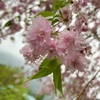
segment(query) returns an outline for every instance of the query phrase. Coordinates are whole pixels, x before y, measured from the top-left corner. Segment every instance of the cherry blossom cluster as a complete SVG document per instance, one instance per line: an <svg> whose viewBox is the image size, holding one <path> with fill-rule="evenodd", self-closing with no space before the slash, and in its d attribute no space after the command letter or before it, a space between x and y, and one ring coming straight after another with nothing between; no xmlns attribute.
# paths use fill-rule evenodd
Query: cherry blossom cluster
<svg viewBox="0 0 100 100"><path fill-rule="evenodd" d="M15 33L20 31L20 35L22 36L26 36L26 40L27 44L21 49L21 52L27 61L31 62L33 63L28 63L34 65L34 60L37 67L34 67L34 70L31 69L31 73L33 74L37 72L40 64L42 60L46 57L50 59L56 58L60 60L62 65L63 63L65 68L65 69L63 73L62 74L62 82L65 89L64 93L66 96L66 100L70 98L71 99L73 99L73 95L75 96L79 94L80 93L80 89L84 88L84 84L86 84L87 80L90 80L90 76L99 69L100 65L100 33L100 0L64 0L62 0L67 2L69 1L69 4L65 5L63 8L61 7L56 11L55 15L49 16L52 17L56 17L54 18L59 20L55 23L49 21L43 17L42 16L37 16L33 21L32 25L30 25L29 25L33 17L40 14L41 15L41 12L45 11L54 12L51 7L55 4L53 3L57 0L17 0L16 3L12 0L8 1L2 0L0 0L0 34L1 44L3 39L9 35L14 35ZM93 83L89 85L87 89L83 95L83 99L81 100L89 100L90 98L94 99L95 98L96 100L97 93L100 89L99 85L100 81L98 77L97 78L97 79L92 82ZM52 80L47 77L47 81L43 82L41 93L48 94L52 92L53 90ZM82 77L81 77L77 75L74 79L69 75L73 75L68 71L73 71L77 70L82 72L87 65L89 69L85 71ZM89 58L90 63L88 65L88 60L86 59L86 55L90 53L89 48L90 50L90 46L88 46L88 44L93 45L90 59ZM53 28L57 28L60 29L60 28L65 25L66 29L65 29L61 31L55 31L55 29ZM92 87L96 88L94 89L93 93L91 93ZM51 88L45 89L47 88L43 85L46 84L46 86ZM73 25L71 24L74 19L74 23ZM29 26L26 32L26 27ZM98 46L98 49L96 49L96 46ZM91 67L93 67L93 72L91 68ZM70 80L67 83L66 80ZM60 96L59 99L56 100L61 100ZM55 25L56 24L57 27L54 27Z"/></svg>
<svg viewBox="0 0 100 100"><path fill-rule="evenodd" d="M54 32L53 33L51 22L46 19L45 18L41 16L37 16L33 21L33 23L32 24L28 26L28 33L26 37L27 37L27 45L24 46L21 50L21 52L23 55L27 60L32 62L39 58L39 57L44 56L45 56L51 59L53 58L57 58L61 60L62 64L64 64L66 66L67 70L71 69L72 71L76 70L76 69L80 71L84 71L84 69L87 65L87 59L85 58L85 54L84 52L87 47L87 45L84 40L80 35L81 34L77 32L79 31L69 30L65 29L58 33L58 34L57 38L53 38L52 35Z"/></svg>

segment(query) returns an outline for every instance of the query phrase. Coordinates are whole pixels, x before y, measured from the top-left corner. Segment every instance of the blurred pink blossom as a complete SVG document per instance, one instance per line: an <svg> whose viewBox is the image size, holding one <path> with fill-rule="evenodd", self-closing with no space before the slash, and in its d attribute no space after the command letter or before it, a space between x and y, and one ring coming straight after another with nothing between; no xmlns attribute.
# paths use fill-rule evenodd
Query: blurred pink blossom
<svg viewBox="0 0 100 100"><path fill-rule="evenodd" d="M100 7L100 0L90 0L93 5L97 7Z"/></svg>
<svg viewBox="0 0 100 100"><path fill-rule="evenodd" d="M21 24L18 24L14 22L13 22L11 26L10 27L11 33L14 33L19 31L23 28L19 25Z"/></svg>
<svg viewBox="0 0 100 100"><path fill-rule="evenodd" d="M17 12L20 14L22 14L25 10L25 9L24 5L19 5L15 7L13 7L13 11L14 13Z"/></svg>
<svg viewBox="0 0 100 100"><path fill-rule="evenodd" d="M5 3L4 2L0 0L0 10L3 10L5 7Z"/></svg>
<svg viewBox="0 0 100 100"><path fill-rule="evenodd" d="M84 6L83 7L87 5L88 2L89 4L89 0L82 0L82 2L80 2L80 6Z"/></svg>
<svg viewBox="0 0 100 100"><path fill-rule="evenodd" d="M79 17L79 19L78 17L75 23L75 30L79 32L80 34L82 30L83 31L87 31L88 29L87 19L85 15L82 16Z"/></svg>
<svg viewBox="0 0 100 100"><path fill-rule="evenodd" d="M69 20L67 19L71 18L72 11L71 11L69 6L66 6L62 8L61 11L63 18Z"/></svg>
<svg viewBox="0 0 100 100"><path fill-rule="evenodd" d="M27 2L27 0L20 0L20 2Z"/></svg>

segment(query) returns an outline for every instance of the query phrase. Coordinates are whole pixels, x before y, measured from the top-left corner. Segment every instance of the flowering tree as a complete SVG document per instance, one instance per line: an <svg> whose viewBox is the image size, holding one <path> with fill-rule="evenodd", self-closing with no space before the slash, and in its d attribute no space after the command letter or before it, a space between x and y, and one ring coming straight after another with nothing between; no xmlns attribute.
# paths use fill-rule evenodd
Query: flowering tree
<svg viewBox="0 0 100 100"><path fill-rule="evenodd" d="M100 27L99 29L100 23L100 4L99 0L50 0L20 0L16 1L16 5L13 0L8 1L4 0L1 0L0 3L1 17L0 17L2 20L0 21L1 25L1 30L0 34L1 40L5 38L9 35L13 34L13 35L22 30L24 30L24 32L20 33L24 38L25 36L25 46L19 51L23 55L27 62L33 64L33 63L37 65L34 71L34 75L30 78L27 80L30 80L40 78L46 76L46 81L42 83L44 84L48 87L47 91L43 85L43 87L40 91L40 93L50 94L51 93L55 90L55 94L57 89L62 95L62 97L59 93L57 97L61 99L61 98L65 97L67 99L74 100L72 99L81 100L95 100L97 97L97 95L100 91L100 81L99 77L100 67L99 69L100 63L100 51L99 53L100 45L100 31ZM6 23L3 21L8 20ZM5 23L4 25L1 23ZM38 61L38 65L36 64ZM52 78L53 76L53 80L52 82ZM54 82L54 86L52 85Z"/></svg>

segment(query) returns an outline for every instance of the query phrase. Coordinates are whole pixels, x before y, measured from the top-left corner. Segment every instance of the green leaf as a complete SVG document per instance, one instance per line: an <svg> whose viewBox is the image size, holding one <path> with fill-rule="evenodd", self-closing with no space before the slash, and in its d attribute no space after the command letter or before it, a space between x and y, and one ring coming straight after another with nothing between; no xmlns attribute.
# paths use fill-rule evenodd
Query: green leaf
<svg viewBox="0 0 100 100"><path fill-rule="evenodd" d="M38 96L37 95L36 100L43 100L45 96L46 95L40 95L42 96Z"/></svg>
<svg viewBox="0 0 100 100"><path fill-rule="evenodd" d="M53 73L53 79L55 87L55 90L57 88L63 96L64 97L62 89L62 85L61 74L61 67L60 69L61 61L60 63L59 59L51 59L45 58L41 64L38 72L29 79L25 82L27 82L29 80L40 78L48 75L52 73Z"/></svg>
<svg viewBox="0 0 100 100"><path fill-rule="evenodd" d="M64 1L60 1L56 0L52 7L53 11L56 12L61 6L63 2Z"/></svg>
<svg viewBox="0 0 100 100"><path fill-rule="evenodd" d="M57 95L56 88L57 88L62 95L64 97L62 89L62 82L61 75L61 71L60 64L55 71L53 73L53 79L55 87L55 92Z"/></svg>
<svg viewBox="0 0 100 100"><path fill-rule="evenodd" d="M69 4L69 0L67 3L66 0L55 0L54 5L53 3L52 9L54 12L55 14L56 12L56 11L65 6Z"/></svg>
<svg viewBox="0 0 100 100"><path fill-rule="evenodd" d="M38 70L40 71L38 72L29 79L29 80L36 79L46 76L52 73L53 72L47 69L40 69L42 70Z"/></svg>
<svg viewBox="0 0 100 100"><path fill-rule="evenodd" d="M63 7L69 4L71 2L64 2L61 7Z"/></svg>
<svg viewBox="0 0 100 100"><path fill-rule="evenodd" d="M38 72L26 81L27 82L29 80L40 78L48 75L52 73L58 66L59 64L60 66L60 63L58 59L46 59L48 58L44 59L44 60L41 64Z"/></svg>
<svg viewBox="0 0 100 100"><path fill-rule="evenodd" d="M39 70L43 68L43 67L48 65L51 61L51 59L49 59L45 58L41 64L39 68Z"/></svg>
<svg viewBox="0 0 100 100"><path fill-rule="evenodd" d="M4 27L7 27L12 25L12 20L9 20L9 21L5 23Z"/></svg>
<svg viewBox="0 0 100 100"><path fill-rule="evenodd" d="M52 25L56 24L55 23L59 22L59 19L55 19L52 21Z"/></svg>
<svg viewBox="0 0 100 100"><path fill-rule="evenodd" d="M49 11L44 11L39 14L43 16L43 17L47 17L52 16L55 14Z"/></svg>
<svg viewBox="0 0 100 100"><path fill-rule="evenodd" d="M47 59L43 59L45 60L41 63L40 68L41 69L47 69L52 71L52 72L56 69L59 64L60 66L60 61L57 59L51 59L45 58Z"/></svg>
<svg viewBox="0 0 100 100"><path fill-rule="evenodd" d="M17 16L19 21L21 20L21 16L19 16L21 15Z"/></svg>

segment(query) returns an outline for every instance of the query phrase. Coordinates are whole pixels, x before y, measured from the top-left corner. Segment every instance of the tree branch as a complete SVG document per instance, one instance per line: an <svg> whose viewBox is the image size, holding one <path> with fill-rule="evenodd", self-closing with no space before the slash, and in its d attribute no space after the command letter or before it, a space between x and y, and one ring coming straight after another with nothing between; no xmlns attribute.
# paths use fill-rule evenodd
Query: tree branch
<svg viewBox="0 0 100 100"><path fill-rule="evenodd" d="M88 83L87 83L83 89L76 98L76 100L81 100L82 96L86 90L88 86L95 78L100 71L100 68L94 75Z"/></svg>

